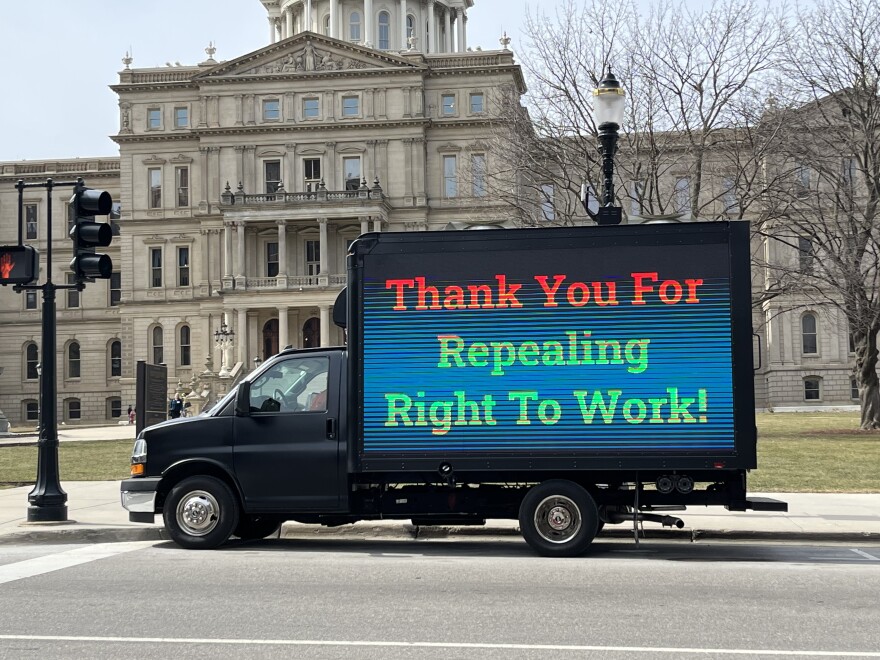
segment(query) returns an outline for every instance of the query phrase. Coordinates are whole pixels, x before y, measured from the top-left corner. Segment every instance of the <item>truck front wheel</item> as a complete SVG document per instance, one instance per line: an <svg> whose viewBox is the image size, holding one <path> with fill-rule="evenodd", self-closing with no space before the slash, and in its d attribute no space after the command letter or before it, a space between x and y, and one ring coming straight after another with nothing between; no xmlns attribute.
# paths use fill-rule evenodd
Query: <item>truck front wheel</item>
<svg viewBox="0 0 880 660"><path fill-rule="evenodd" d="M550 480L533 487L525 496L520 507L519 518L522 537L540 555L554 557L570 557L582 555L588 548L598 531L599 518L596 503L588 492L579 485L567 480Z"/></svg>
<svg viewBox="0 0 880 660"><path fill-rule="evenodd" d="M164 524L174 542L186 549L213 549L226 542L238 524L239 518L239 507L236 499L229 487L221 480L208 476L188 477L173 487L166 500L163 509Z"/></svg>

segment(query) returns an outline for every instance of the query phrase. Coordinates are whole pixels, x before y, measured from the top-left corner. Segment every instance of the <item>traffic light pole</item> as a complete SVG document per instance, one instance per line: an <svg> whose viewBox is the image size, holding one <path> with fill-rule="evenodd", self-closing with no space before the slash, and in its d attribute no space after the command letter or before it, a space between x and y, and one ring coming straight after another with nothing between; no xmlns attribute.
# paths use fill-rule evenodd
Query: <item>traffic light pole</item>
<svg viewBox="0 0 880 660"><path fill-rule="evenodd" d="M40 420L36 482L33 489L28 495L29 505L27 515L27 522L67 522L67 494L62 488L60 482L58 453L59 445L57 430L56 333L56 289L81 289L82 285L57 285L52 282L52 189L59 186L74 186L77 182L54 182L49 178L45 183L27 184L20 181L18 187L21 192L26 187L45 187L47 191L47 245L46 282L42 285L18 285L15 290L41 290L43 294L42 313L42 368L40 388Z"/></svg>

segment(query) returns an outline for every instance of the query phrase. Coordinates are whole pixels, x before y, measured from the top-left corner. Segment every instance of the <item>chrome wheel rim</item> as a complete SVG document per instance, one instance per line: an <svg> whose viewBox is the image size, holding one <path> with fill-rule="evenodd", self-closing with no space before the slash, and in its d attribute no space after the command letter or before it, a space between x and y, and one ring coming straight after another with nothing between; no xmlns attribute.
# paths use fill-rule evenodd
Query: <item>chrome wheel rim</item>
<svg viewBox="0 0 880 660"><path fill-rule="evenodd" d="M544 541L556 544L563 544L572 540L578 533L582 526L582 520L579 508L574 501L567 497L555 495L546 498L536 507L534 519L536 531Z"/></svg>
<svg viewBox="0 0 880 660"><path fill-rule="evenodd" d="M220 507L215 497L206 491L197 490L188 493L180 500L176 512L176 519L181 529L186 533L192 536L205 536L215 529L219 522Z"/></svg>

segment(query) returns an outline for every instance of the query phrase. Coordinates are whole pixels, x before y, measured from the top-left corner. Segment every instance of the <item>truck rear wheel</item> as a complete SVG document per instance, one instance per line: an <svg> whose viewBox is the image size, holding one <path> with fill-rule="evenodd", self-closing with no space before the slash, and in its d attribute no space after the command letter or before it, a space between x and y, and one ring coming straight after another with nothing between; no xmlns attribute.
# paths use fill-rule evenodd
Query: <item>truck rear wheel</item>
<svg viewBox="0 0 880 660"><path fill-rule="evenodd" d="M208 476L188 477L173 487L166 500L163 509L164 524L174 542L186 549L213 549L227 541L238 524L239 518L239 508L237 500L228 486L221 480Z"/></svg>
<svg viewBox="0 0 880 660"><path fill-rule="evenodd" d="M566 480L549 480L534 487L526 494L520 507L519 518L522 537L540 555L554 557L570 557L582 555L588 548L597 533L599 520L597 507L591 495L581 486Z"/></svg>

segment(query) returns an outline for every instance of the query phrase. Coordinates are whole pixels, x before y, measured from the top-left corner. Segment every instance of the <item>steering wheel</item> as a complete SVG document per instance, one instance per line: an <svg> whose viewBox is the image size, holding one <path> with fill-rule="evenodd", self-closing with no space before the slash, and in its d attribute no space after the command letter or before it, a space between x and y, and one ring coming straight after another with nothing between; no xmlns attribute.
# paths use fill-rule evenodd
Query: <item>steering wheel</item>
<svg viewBox="0 0 880 660"><path fill-rule="evenodd" d="M278 388L276 388L273 393L273 398L281 403L285 409L296 411L301 409L296 399L294 397L292 400L288 397Z"/></svg>

